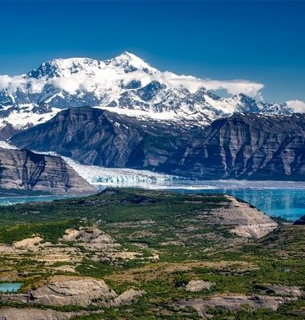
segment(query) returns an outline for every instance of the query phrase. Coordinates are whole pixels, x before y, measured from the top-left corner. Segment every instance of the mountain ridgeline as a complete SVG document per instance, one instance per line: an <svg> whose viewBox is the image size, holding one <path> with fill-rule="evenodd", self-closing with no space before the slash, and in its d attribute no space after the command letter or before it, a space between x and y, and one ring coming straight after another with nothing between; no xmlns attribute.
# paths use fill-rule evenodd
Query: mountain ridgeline
<svg viewBox="0 0 305 320"><path fill-rule="evenodd" d="M143 118L155 120L160 119L166 122L183 124L191 126L195 124L206 125L219 118L232 115L234 112L272 114L289 114L293 112L292 108L286 103L267 103L255 98L256 91L239 92L228 98L223 98L208 90L206 81L195 77L179 75L167 71L163 72L154 68L138 57L128 52L124 53L112 59L101 61L85 58L55 59L44 63L36 69L32 70L25 74L13 77L1 76L4 80L0 90L0 133L2 139L6 139L16 132L44 122L51 119L55 114L64 109L72 107L82 107L86 106L99 107L139 118ZM250 89L257 88L259 84L253 83Z"/></svg>
<svg viewBox="0 0 305 320"><path fill-rule="evenodd" d="M127 52L105 61L83 58L54 59L23 75L11 77L3 76L4 81L0 91L0 140L7 140L19 147L36 151L53 152L69 157L83 164L107 167L143 169L201 179L281 179L304 180L304 115L294 113L294 108L288 103L267 103L256 97L261 84L251 82L250 89L240 93L232 92L232 96L224 98L209 90L207 81L190 76L178 75L171 72L157 70L138 57Z"/></svg>
<svg viewBox="0 0 305 320"><path fill-rule="evenodd" d="M201 179L230 179L305 180L305 156L304 152L305 138L305 114L279 115L242 114L235 114L230 117L216 120L206 127L196 126L191 127L164 122L138 119L100 109L87 107L65 109L49 121L23 131L12 137L10 142L21 148L26 148L38 151L52 151L71 158L81 163L108 167L144 169Z"/></svg>

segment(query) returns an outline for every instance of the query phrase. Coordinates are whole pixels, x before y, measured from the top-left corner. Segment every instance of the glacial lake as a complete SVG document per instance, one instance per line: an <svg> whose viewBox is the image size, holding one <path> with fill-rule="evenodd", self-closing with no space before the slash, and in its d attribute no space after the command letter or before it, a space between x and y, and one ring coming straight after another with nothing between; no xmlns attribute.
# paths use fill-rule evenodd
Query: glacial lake
<svg viewBox="0 0 305 320"><path fill-rule="evenodd" d="M222 190L224 189L205 190L207 189L199 190L181 190L174 190L177 192L185 192L214 193L224 193L232 195L238 198L246 201L270 216L277 217L281 217L291 221L295 221L302 216L305 215L305 190L293 189L266 190L256 189L248 189L240 190L230 189Z"/></svg>
<svg viewBox="0 0 305 320"><path fill-rule="evenodd" d="M305 214L305 182L275 181L247 181L225 180L219 181L190 182L176 183L171 186L166 187L167 190L171 190L175 192L186 193L223 193L235 196L249 203L270 216L283 218L291 221L295 221Z"/></svg>
<svg viewBox="0 0 305 320"><path fill-rule="evenodd" d="M46 202L55 200L60 199L67 199L71 197L72 196L58 195L40 195L36 196L0 196L0 206L17 204L29 202Z"/></svg>
<svg viewBox="0 0 305 320"><path fill-rule="evenodd" d="M147 183L133 185L127 184L110 184L109 187L128 187L164 190L176 192L201 193L224 193L229 194L246 201L271 216L281 217L292 221L296 220L305 214L305 182L273 181L248 181L226 180L214 180L212 181L172 181L164 182L159 184ZM37 202L50 201L58 199L65 199L69 196L54 196L27 196L5 197L0 197L0 205L9 205L28 202ZM102 184L98 189L102 190L107 186Z"/></svg>
<svg viewBox="0 0 305 320"><path fill-rule="evenodd" d="M0 283L0 292L16 292L21 288L22 284L23 283Z"/></svg>

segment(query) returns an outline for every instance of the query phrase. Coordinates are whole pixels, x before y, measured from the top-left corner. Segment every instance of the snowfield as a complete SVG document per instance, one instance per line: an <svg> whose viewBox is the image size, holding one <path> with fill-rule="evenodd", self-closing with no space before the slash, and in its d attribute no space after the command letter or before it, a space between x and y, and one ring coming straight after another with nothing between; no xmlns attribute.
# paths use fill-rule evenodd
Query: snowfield
<svg viewBox="0 0 305 320"><path fill-rule="evenodd" d="M5 75L0 75L0 128L10 124L16 129L23 129L49 120L59 111L66 108L84 106L97 107L119 113L143 119L152 119L159 121L190 123L194 125L207 125L217 118L230 115L234 112L280 114L292 113L295 103L272 104L263 102L260 98L260 91L263 87L261 83L250 82L245 80L223 81L196 78L192 76L180 75L167 71L163 72L154 68L132 53L125 52L112 59L102 61L86 58L55 59L44 63L38 68L31 71L26 74L12 77ZM232 96L228 98L222 98L209 90L225 89Z"/></svg>

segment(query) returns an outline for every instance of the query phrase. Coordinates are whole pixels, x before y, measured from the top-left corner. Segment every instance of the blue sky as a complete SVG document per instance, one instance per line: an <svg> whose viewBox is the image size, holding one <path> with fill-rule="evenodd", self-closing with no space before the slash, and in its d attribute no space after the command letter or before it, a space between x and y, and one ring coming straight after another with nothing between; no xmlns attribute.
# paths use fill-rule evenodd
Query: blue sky
<svg viewBox="0 0 305 320"><path fill-rule="evenodd" d="M168 70L181 74L191 74L198 77L220 80L245 79L265 84L262 93L266 101L279 102L290 100L305 100L305 1L193 1L133 1L109 2L96 1L92 2L70 1L65 2L57 1L50 2L44 1L0 1L1 18L0 23L1 32L0 51L0 74L13 75L23 73L52 58L82 56L100 59L110 58L126 50L136 54L155 67L162 70Z"/></svg>

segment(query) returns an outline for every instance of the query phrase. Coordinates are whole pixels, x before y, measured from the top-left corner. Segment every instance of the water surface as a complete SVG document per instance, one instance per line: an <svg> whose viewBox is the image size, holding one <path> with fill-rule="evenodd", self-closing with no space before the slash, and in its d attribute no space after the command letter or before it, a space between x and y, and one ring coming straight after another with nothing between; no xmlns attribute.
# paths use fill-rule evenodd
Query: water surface
<svg viewBox="0 0 305 320"><path fill-rule="evenodd" d="M234 180L221 180L199 181L187 181L171 181L160 184L149 183L130 186L130 185L121 184L117 185L111 184L108 186L115 187L136 187L149 189L166 190L177 192L200 193L224 193L233 195L253 205L270 216L278 216L292 221L296 220L305 214L305 182L275 181L256 181ZM57 199L65 199L73 196L53 195L41 195L39 196L11 196L7 197L3 196L0 197L0 205L9 205L28 202L34 202L51 201ZM103 185L99 189L101 190L107 186Z"/></svg>
<svg viewBox="0 0 305 320"><path fill-rule="evenodd" d="M18 283L17 282L13 283L0 283L0 292L17 292L20 288L22 285L22 283Z"/></svg>
<svg viewBox="0 0 305 320"><path fill-rule="evenodd" d="M270 216L277 217L281 217L294 222L296 220L305 214L305 182L283 181L258 181L236 180L220 180L198 181L190 181L182 180L180 181L173 181L165 182L161 184L145 183L134 187L139 187L149 189L166 190L176 192L199 193L224 193L232 195L245 201L256 207ZM110 186L126 187L124 184L114 185ZM105 188L104 185L101 189Z"/></svg>
<svg viewBox="0 0 305 320"><path fill-rule="evenodd" d="M295 221L302 216L305 215L305 190L293 189L282 189L278 190L274 189L227 189L218 189L208 190L210 189L194 190L180 189L178 190L174 190L175 192L220 193L224 193L232 195L245 201L256 207L270 216L277 217L281 217L288 220Z"/></svg>
<svg viewBox="0 0 305 320"><path fill-rule="evenodd" d="M0 206L3 205L10 205L23 203L32 202L46 202L59 199L65 199L73 196L59 195L37 195L35 196L0 196Z"/></svg>
<svg viewBox="0 0 305 320"><path fill-rule="evenodd" d="M256 207L270 216L284 218L288 220L295 221L305 214L305 182L269 181L245 181L222 180L218 181L190 182L176 183L172 186L168 186L168 189L177 192L200 193L224 193L232 195L245 201Z"/></svg>

